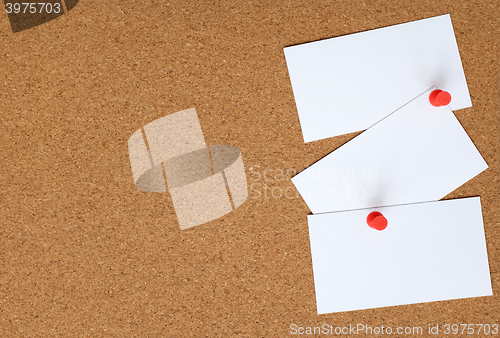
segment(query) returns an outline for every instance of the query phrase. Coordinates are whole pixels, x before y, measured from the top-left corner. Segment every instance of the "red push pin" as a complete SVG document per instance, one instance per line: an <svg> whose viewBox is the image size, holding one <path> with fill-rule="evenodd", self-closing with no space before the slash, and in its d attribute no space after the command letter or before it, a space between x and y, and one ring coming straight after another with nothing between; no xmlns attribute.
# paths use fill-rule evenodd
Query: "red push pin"
<svg viewBox="0 0 500 338"><path fill-rule="evenodd" d="M372 228L380 231L385 229L388 223L387 219L379 212L375 211L368 214L366 221L368 225L368 226Z"/></svg>
<svg viewBox="0 0 500 338"><path fill-rule="evenodd" d="M429 96L429 101L433 106L438 107L444 106L448 105L451 101L451 96L448 92L437 89L433 91L432 91Z"/></svg>

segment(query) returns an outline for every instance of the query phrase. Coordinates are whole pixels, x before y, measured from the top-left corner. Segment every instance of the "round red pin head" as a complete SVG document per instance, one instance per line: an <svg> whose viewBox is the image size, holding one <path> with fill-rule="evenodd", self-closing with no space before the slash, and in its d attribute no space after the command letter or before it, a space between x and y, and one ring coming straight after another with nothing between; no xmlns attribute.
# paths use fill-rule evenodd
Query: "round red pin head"
<svg viewBox="0 0 500 338"><path fill-rule="evenodd" d="M368 226L372 228L380 231L385 229L387 227L388 223L387 219L379 212L375 211L368 214L366 221L368 225Z"/></svg>
<svg viewBox="0 0 500 338"><path fill-rule="evenodd" d="M438 107L444 106L448 105L451 101L451 96L448 92L437 89L437 90L432 91L429 96L429 101L433 106Z"/></svg>

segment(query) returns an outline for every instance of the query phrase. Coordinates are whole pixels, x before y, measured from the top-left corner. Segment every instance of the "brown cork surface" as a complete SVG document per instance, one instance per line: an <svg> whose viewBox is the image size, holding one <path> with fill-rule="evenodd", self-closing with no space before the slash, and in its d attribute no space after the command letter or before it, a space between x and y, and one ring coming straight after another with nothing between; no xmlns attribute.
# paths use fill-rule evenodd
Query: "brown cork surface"
<svg viewBox="0 0 500 338"><path fill-rule="evenodd" d="M81 0L71 11L44 24L15 33L2 6L0 20L0 337L288 337L292 323L304 328L326 324L337 328L364 324L373 327L424 327L438 325L442 337L445 324L500 324L500 257L499 144L500 6L497 0L387 1L317 0L279 1ZM494 296L321 315L317 316L306 215L310 212L288 178L351 139L354 134L304 144L282 47L439 15L450 12L474 107L454 112L491 168L446 197L481 196ZM181 232L169 193L144 193L135 188L129 161L127 142L133 132L160 117L195 106L207 145L233 145L241 151L250 189L246 203L221 218ZM324 336L356 336L351 333Z"/></svg>

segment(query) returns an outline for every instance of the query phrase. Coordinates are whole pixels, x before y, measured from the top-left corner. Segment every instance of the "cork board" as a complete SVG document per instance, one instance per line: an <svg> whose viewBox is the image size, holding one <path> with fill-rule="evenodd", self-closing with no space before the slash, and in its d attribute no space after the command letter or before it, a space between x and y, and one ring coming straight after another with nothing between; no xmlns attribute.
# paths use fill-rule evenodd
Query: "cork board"
<svg viewBox="0 0 500 338"><path fill-rule="evenodd" d="M500 260L499 140L500 10L497 0L471 1L263 1L239 2L81 0L65 2L65 14L35 27L13 33L7 13L0 14L0 154L0 337L284 337L326 324L330 328L347 328L362 324L373 328L388 327L437 327L443 337L446 324L500 324ZM304 144L282 47L439 15L450 12L474 107L454 112L490 167L445 198L481 197L494 296L324 315L317 315L306 216L310 212L292 185L290 178L356 135L352 134ZM211 222L181 232L169 193L146 193L135 189L128 156L127 141L134 131L159 118L195 106L207 144L233 145L241 151L249 186L248 201L232 212ZM351 330L336 336L354 336Z"/></svg>

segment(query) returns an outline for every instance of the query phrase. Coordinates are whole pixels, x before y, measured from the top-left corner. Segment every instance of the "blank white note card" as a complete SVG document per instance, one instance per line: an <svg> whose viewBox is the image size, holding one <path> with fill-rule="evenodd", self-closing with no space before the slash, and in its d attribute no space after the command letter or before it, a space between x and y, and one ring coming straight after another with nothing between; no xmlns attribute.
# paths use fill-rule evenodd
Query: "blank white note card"
<svg viewBox="0 0 500 338"><path fill-rule="evenodd" d="M370 228L366 223L366 218L371 209L312 215L308 219L317 306L318 314L427 302L493 295L492 291L480 202L479 197L378 208L388 221L387 229L380 231Z"/></svg>
<svg viewBox="0 0 500 338"><path fill-rule="evenodd" d="M319 213L439 200L483 171L488 167L473 143L448 106L434 107L429 102L430 89L322 159L292 178L294 184L312 212Z"/></svg>
<svg viewBox="0 0 500 338"><path fill-rule="evenodd" d="M284 48L285 56L303 134L304 141L308 142L366 129L405 104L435 84L440 89L450 92L453 99L449 107L453 110L470 107L471 102L450 16L443 15L435 17L368 31Z"/></svg>

